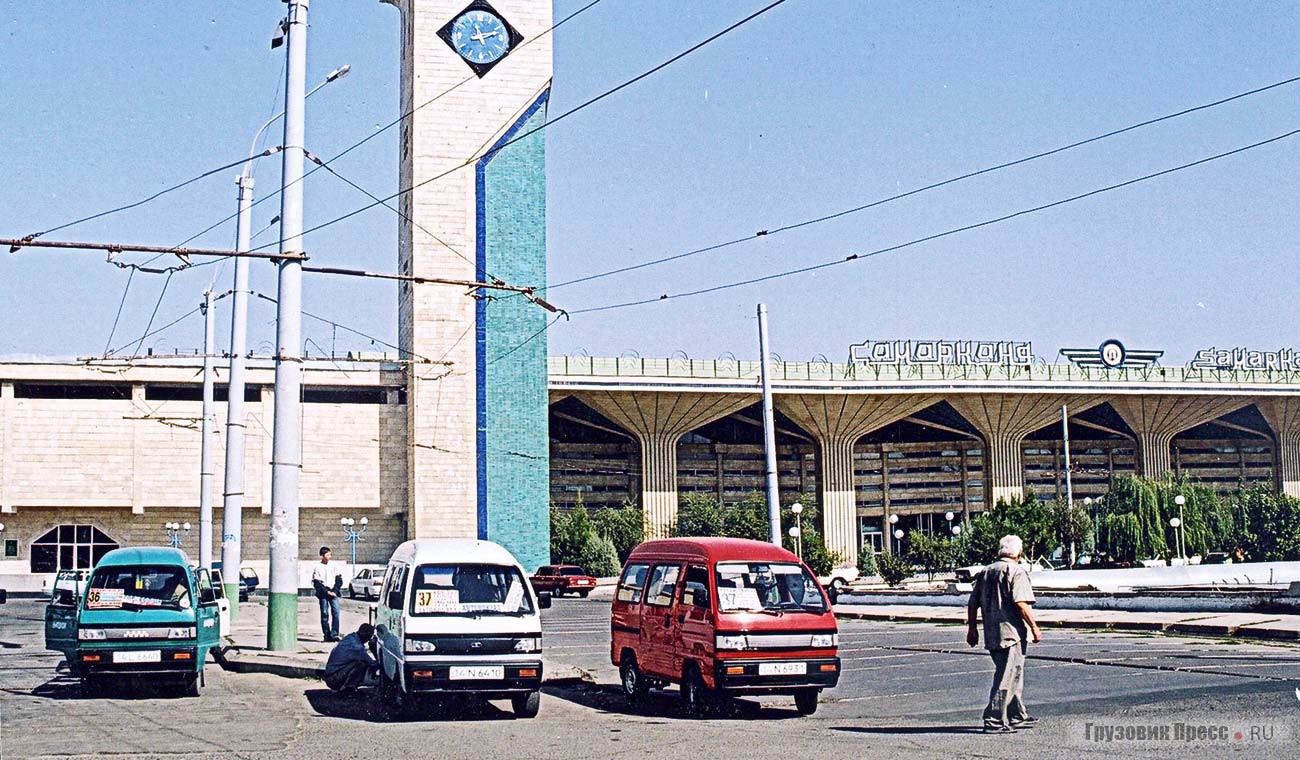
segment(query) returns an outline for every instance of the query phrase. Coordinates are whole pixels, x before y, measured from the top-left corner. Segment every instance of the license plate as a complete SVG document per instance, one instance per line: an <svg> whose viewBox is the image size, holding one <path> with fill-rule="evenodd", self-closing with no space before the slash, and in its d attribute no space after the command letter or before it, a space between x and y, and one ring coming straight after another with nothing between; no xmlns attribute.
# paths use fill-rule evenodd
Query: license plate
<svg viewBox="0 0 1300 760"><path fill-rule="evenodd" d="M804 675L807 671L807 665L803 662L796 662L792 663L761 663L759 666L759 675L766 676L777 676Z"/></svg>
<svg viewBox="0 0 1300 760"><path fill-rule="evenodd" d="M450 668L449 677L452 680L504 680L504 666L466 667L455 667Z"/></svg>
<svg viewBox="0 0 1300 760"><path fill-rule="evenodd" d="M113 663L152 663L161 662L161 650L137 650L135 651L117 651L113 653Z"/></svg>

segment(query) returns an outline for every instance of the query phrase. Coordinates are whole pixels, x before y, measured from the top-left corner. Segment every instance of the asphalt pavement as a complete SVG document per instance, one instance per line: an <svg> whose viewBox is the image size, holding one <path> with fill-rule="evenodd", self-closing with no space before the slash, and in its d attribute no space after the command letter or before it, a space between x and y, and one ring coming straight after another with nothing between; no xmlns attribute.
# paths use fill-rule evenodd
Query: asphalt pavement
<svg viewBox="0 0 1300 760"><path fill-rule="evenodd" d="M1026 700L1042 723L1010 737L978 734L979 715L993 670L985 652L966 648L960 626L848 620L841 625L842 680L838 689L825 693L817 715L799 718L789 698L748 699L733 717L692 720L682 716L672 689L633 708L622 699L608 654L608 601L560 599L544 615L546 656L587 669L595 681L548 684L538 719L516 720L505 703L429 703L413 716L394 717L374 695L335 696L316 681L207 668L207 686L199 699L179 698L163 690L121 691L106 695L82 695L75 681L56 671L61 656L43 650L42 604L20 599L0 607L0 759L110 755L126 758L185 757L294 759L435 757L442 758L795 758L1004 757L1033 758L1227 756L1273 758L1295 756L1300 745L1300 647L1155 634L1049 630L1044 644L1032 647L1026 680Z"/></svg>

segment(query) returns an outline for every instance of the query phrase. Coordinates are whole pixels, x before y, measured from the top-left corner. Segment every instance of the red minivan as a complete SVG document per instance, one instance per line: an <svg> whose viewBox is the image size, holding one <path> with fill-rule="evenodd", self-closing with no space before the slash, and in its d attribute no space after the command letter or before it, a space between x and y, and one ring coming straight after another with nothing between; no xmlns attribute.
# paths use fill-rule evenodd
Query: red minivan
<svg viewBox="0 0 1300 760"><path fill-rule="evenodd" d="M649 688L680 684L683 705L691 715L728 707L735 695L792 694L801 715L815 712L820 691L837 685L840 669L837 625L829 602L815 576L793 553L768 543L732 538L682 538L646 541L632 551L620 577L611 612L611 661L619 667L623 692L632 701L643 697Z"/></svg>

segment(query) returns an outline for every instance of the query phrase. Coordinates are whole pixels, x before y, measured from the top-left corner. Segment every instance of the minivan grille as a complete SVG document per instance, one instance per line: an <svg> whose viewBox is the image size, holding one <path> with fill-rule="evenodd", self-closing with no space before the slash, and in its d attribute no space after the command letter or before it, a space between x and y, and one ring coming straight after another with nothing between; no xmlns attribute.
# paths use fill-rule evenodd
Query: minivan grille
<svg viewBox="0 0 1300 760"><path fill-rule="evenodd" d="M481 655L513 653L520 637L514 635L506 636L467 636L421 635L408 634L407 638L432 642L436 648L433 654L446 655Z"/></svg>

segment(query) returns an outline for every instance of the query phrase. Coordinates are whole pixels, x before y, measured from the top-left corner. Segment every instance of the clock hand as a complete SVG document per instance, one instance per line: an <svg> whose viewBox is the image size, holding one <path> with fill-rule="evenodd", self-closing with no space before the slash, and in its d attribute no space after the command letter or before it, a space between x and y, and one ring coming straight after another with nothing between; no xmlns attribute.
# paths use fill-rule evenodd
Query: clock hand
<svg viewBox="0 0 1300 760"><path fill-rule="evenodd" d="M498 29L487 33L479 31L477 34L471 35L471 39L481 43L490 38L495 37L500 33Z"/></svg>

